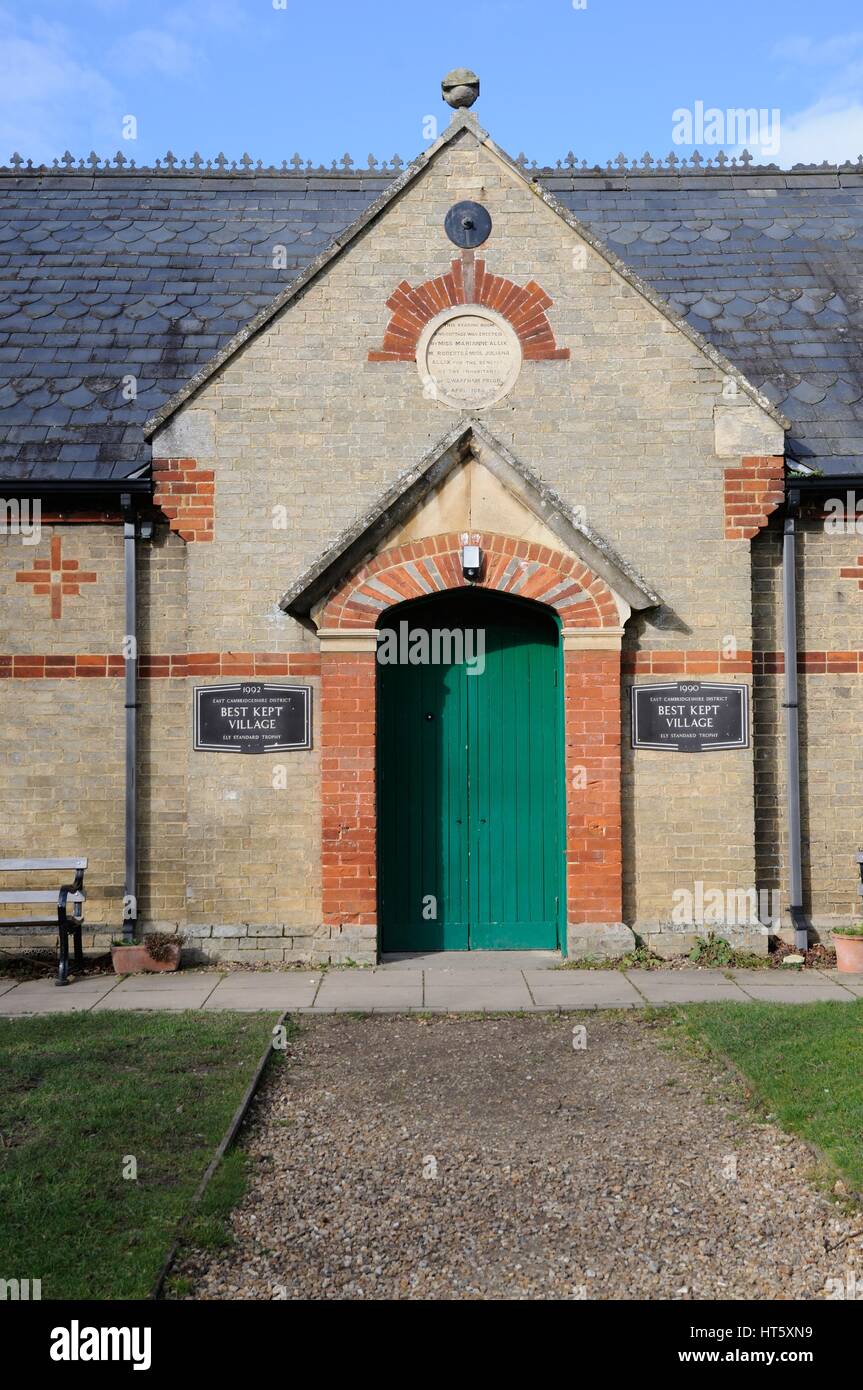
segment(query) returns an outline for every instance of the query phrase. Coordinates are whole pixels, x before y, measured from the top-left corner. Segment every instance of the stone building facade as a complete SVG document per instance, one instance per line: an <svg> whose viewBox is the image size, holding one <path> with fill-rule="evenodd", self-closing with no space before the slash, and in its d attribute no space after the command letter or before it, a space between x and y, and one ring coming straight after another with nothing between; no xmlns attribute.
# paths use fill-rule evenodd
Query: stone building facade
<svg viewBox="0 0 863 1390"><path fill-rule="evenodd" d="M27 216L0 248L8 270L0 423L7 526L0 540L3 855L87 854L90 941L127 929L179 929L210 958L373 962L387 945L379 880L404 858L419 921L459 920L451 877L479 874L460 945L476 945L481 918L498 948L542 942L576 954L619 954L639 938L668 953L711 928L765 950L769 930L732 910L750 895L781 894L769 931L789 930L782 610L783 526L796 516L804 898L800 906L813 937L854 916L863 646L863 545L855 527L860 371L836 325L844 313L860 333L859 302L825 259L824 273L764 255L815 228L841 259L861 232L859 172L759 174L749 169L530 172L499 149L469 112L457 111L445 133L409 167L368 173L97 173L86 192L74 171L5 175L6 194ZM483 690L467 754L470 843L452 848L459 803L437 786L460 698L444 680L437 761L411 770L417 730L383 749L380 630L458 613L466 591L481 592L509 657L479 681L519 682L539 702L539 666L506 638L507 624L550 623L547 707ZM697 753L632 745L632 686L745 686L749 713L740 745ZM259 687L308 690L311 744L249 757L194 746L196 691L227 686L254 704ZM122 818L128 766L124 729L130 661L135 675L135 820ZM447 216L465 205L491 220L478 245ZM137 570L135 632L126 622L130 526ZM391 924L402 944L435 942L422 925ZM760 222L745 270L735 235ZM494 892L517 861L511 907ZM665 200L662 218L641 213L647 192ZM465 545L479 546L479 572L468 577ZM705 918L700 906L711 893L727 905ZM429 833L438 845L434 867L421 856ZM784 322L761 292L788 305ZM514 740L526 761L505 762ZM541 755L544 781L528 780Z"/></svg>

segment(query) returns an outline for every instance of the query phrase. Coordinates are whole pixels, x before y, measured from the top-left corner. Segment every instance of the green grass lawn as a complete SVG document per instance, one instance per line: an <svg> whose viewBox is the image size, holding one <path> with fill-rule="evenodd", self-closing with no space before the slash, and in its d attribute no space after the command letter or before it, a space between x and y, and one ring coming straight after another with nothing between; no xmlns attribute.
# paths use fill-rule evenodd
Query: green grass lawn
<svg viewBox="0 0 863 1390"><path fill-rule="evenodd" d="M42 1298L138 1299L148 1294L191 1197L252 1076L276 1018L268 1014L183 1014L103 1013L0 1020L0 1278L42 1279ZM211 1187L201 1221L212 1236L220 1218L243 1192L242 1154L233 1152ZM123 1178L129 1155L137 1161L137 1179Z"/></svg>
<svg viewBox="0 0 863 1390"><path fill-rule="evenodd" d="M863 1192L863 999L851 1003L825 1002L798 1005L728 1003L688 1006L679 1011L689 1032L732 1061L749 1080L756 1095L783 1128L816 1145L856 1192Z"/></svg>

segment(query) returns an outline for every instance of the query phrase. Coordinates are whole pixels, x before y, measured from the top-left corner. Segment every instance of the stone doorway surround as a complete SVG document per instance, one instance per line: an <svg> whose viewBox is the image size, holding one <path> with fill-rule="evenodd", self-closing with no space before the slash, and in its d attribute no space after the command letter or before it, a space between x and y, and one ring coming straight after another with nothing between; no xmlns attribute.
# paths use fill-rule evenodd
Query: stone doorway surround
<svg viewBox="0 0 863 1390"><path fill-rule="evenodd" d="M566 802L565 855L567 950L577 954L619 954L633 939L622 921L621 704L621 651L624 626L633 610L655 606L659 598L566 504L488 433L478 420L464 420L353 529L344 535L284 596L281 607L316 628L321 654L322 925L342 944L339 954L363 963L377 960L379 948L377 912L376 720L377 624L389 609L405 601L466 586L460 556L466 530L482 548L484 568L476 586L544 604L560 622L563 657ZM520 535L472 526L470 516L458 516L459 529L433 529L409 522L427 505L426 519L456 521L440 504L443 485L463 469L489 469L501 518L515 526L528 517Z"/></svg>
<svg viewBox="0 0 863 1390"><path fill-rule="evenodd" d="M622 912L622 868L620 778L622 625L618 605L609 587L578 560L514 538L480 533L485 568L479 586L545 603L561 620L563 646L566 783L566 881L568 937L575 929L619 925ZM395 604L433 592L463 587L458 534L435 536L381 552L336 593L324 609L318 631L321 647L323 921L326 925L350 932L369 949L377 949L377 828L375 798L375 720L377 632L373 623Z"/></svg>

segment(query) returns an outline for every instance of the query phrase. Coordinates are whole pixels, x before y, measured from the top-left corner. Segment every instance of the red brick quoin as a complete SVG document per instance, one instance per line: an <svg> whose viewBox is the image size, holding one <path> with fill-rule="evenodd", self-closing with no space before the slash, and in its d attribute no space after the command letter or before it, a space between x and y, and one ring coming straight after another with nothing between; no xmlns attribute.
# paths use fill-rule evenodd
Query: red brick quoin
<svg viewBox="0 0 863 1390"><path fill-rule="evenodd" d="M769 516L783 502L784 458L780 456L743 457L739 466L727 467L724 474L725 539L752 539L767 522Z"/></svg>
<svg viewBox="0 0 863 1390"><path fill-rule="evenodd" d="M533 279L524 288L509 279L488 274L483 259L472 261L452 260L450 271L413 288L405 279L400 283L386 304L393 313L385 333L381 350L369 352L370 362L415 361L419 338L426 324L439 313L454 306L473 304L482 305L497 312L510 323L519 338L524 360L569 360L570 349L557 347L554 335L545 312L554 302Z"/></svg>
<svg viewBox="0 0 863 1390"><path fill-rule="evenodd" d="M154 487L154 503L169 520L170 529L188 541L213 541L215 475L212 470L199 468L196 459L164 459L153 461Z"/></svg>
<svg viewBox="0 0 863 1390"><path fill-rule="evenodd" d="M619 923L622 910L621 867L620 737L621 701L620 651L587 649L565 652L566 860L570 923ZM322 651L322 845L323 921L330 926L376 925L376 858L375 735L376 657L374 652ZM619 628L620 616L608 585L577 560L537 544L486 534L479 538L485 556L481 587L543 602L558 614L566 632ZM385 551L348 579L330 599L318 623L323 631L370 631L388 608L402 601L465 586L459 561L459 536L441 535Z"/></svg>
<svg viewBox="0 0 863 1390"><path fill-rule="evenodd" d="M622 917L621 715L621 656L619 651L565 651L564 656L564 711L567 789L566 822L566 865L567 917L570 924L619 923Z"/></svg>

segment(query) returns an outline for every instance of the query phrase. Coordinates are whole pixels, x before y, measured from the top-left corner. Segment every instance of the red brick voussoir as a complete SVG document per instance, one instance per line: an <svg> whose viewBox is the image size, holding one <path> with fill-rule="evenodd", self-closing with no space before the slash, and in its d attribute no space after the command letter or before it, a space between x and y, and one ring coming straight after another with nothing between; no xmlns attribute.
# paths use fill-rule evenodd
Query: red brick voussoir
<svg viewBox="0 0 863 1390"><path fill-rule="evenodd" d="M369 351L369 362L414 361L420 336L426 324L440 313L455 306L474 304L496 311L511 325L519 339L524 359L536 361L568 360L571 350L558 347L546 311L554 302L535 280L521 286L506 278L490 275L482 258L474 262L474 287L470 298L464 280L464 266L460 260L452 260L450 271L413 288L407 280L402 280L386 304L393 314L384 335L381 350Z"/></svg>
<svg viewBox="0 0 863 1390"><path fill-rule="evenodd" d="M558 613L564 628L616 628L620 620L614 597L605 582L578 560L541 545L484 533L479 542L483 552L483 573L477 586L548 604ZM380 614L394 603L465 586L460 560L461 542L455 533L431 537L384 551L372 559L331 597L319 624L326 629L372 628Z"/></svg>

